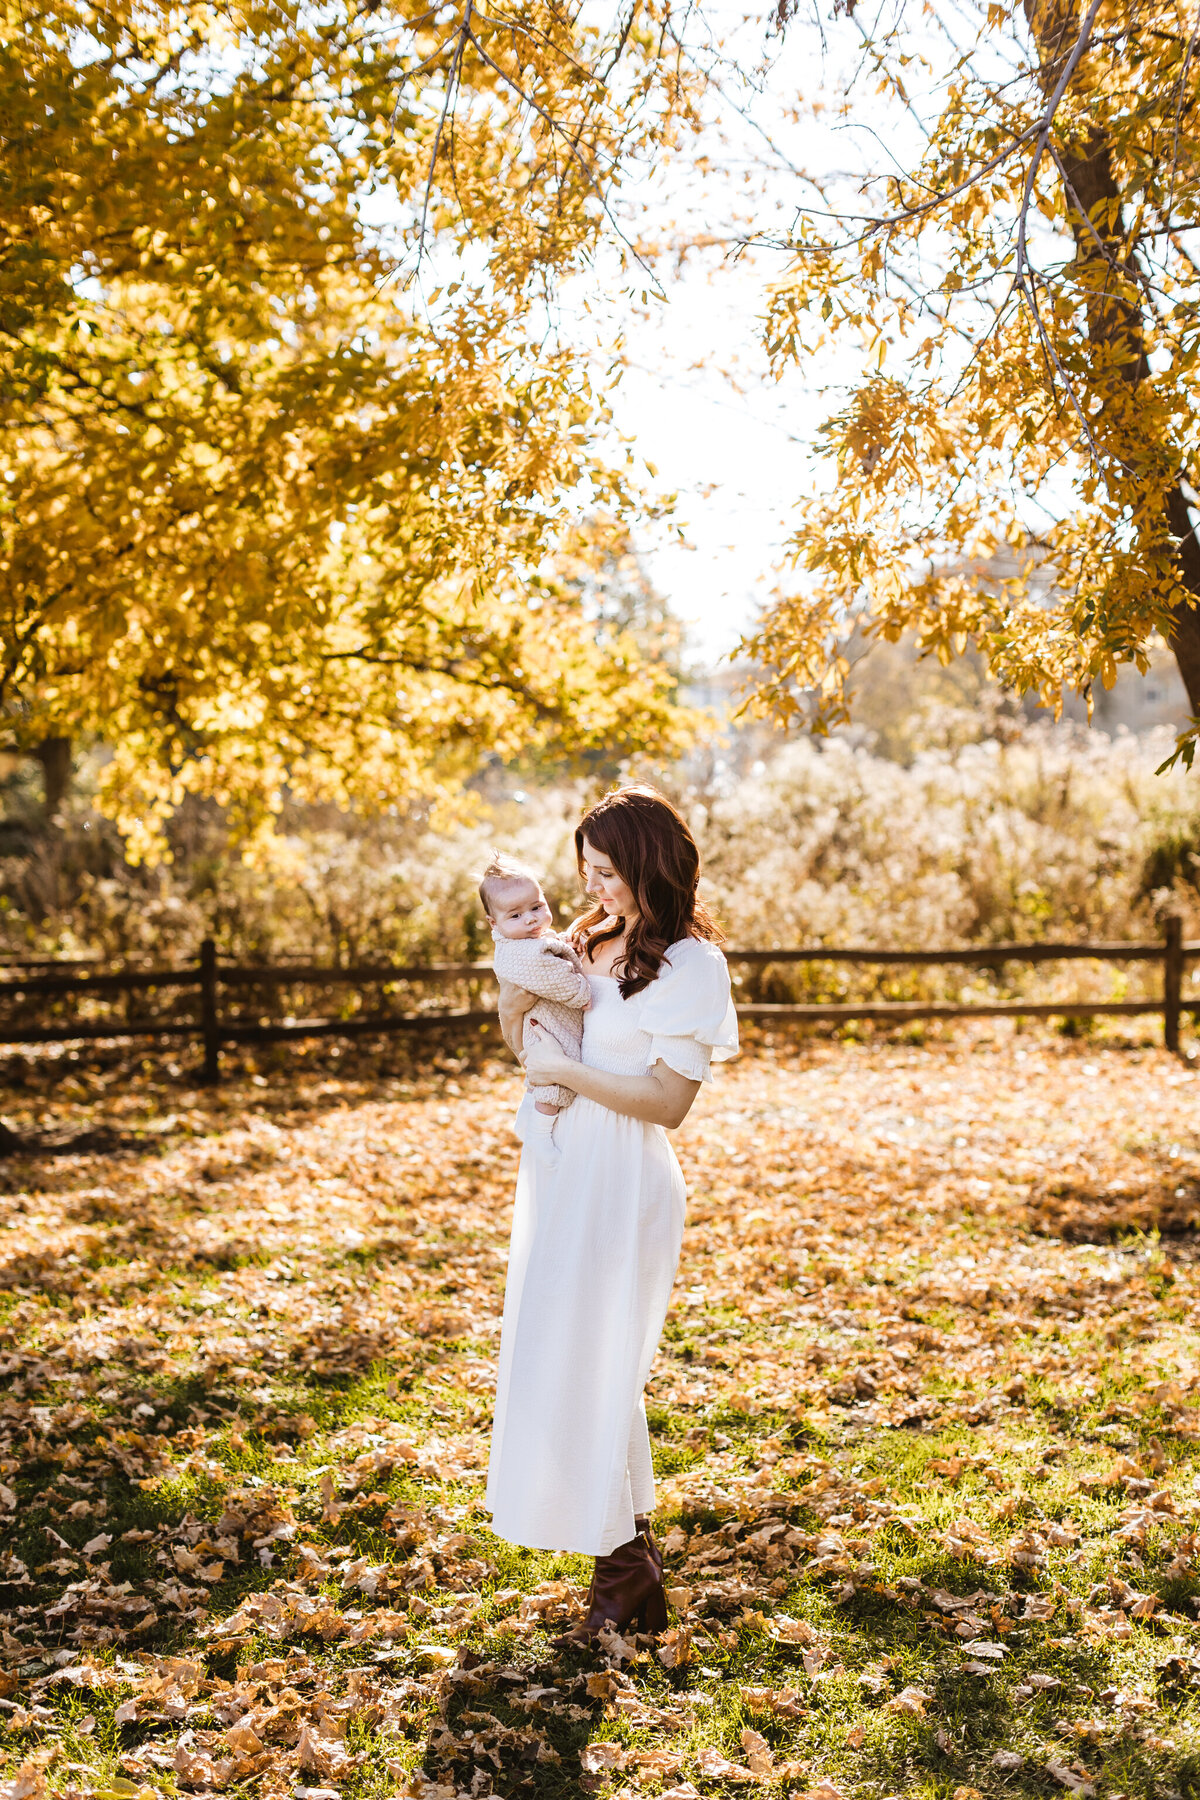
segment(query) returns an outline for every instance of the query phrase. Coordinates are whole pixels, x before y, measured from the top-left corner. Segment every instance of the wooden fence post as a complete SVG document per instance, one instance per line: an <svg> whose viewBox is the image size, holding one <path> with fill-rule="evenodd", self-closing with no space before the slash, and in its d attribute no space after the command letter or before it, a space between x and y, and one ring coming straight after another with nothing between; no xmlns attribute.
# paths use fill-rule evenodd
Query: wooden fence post
<svg viewBox="0 0 1200 1800"><path fill-rule="evenodd" d="M220 1042L217 1005L217 960L214 940L206 937L201 944L200 965L201 989L201 1022L204 1046L203 1081L205 1085L217 1085L220 1076L219 1059Z"/></svg>
<svg viewBox="0 0 1200 1800"><path fill-rule="evenodd" d="M1179 1053L1181 1003L1184 971L1183 922L1181 915L1176 913L1168 916L1165 922L1164 971L1163 1005L1164 1009L1164 1045L1169 1052Z"/></svg>

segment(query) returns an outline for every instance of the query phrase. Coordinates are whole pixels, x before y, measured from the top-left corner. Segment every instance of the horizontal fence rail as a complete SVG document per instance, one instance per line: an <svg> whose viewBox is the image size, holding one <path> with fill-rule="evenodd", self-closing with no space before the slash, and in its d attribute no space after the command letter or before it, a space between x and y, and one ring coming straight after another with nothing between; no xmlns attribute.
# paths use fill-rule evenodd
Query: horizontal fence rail
<svg viewBox="0 0 1200 1800"><path fill-rule="evenodd" d="M726 951L727 959L759 967L773 964L830 962L869 965L907 965L998 966L1013 959L1031 963L1078 959L1122 961L1162 961L1165 955L1165 942L1121 942L1090 944L1044 942L1003 944L971 949L900 950L869 948L811 948ZM1200 945L1186 945L1184 951L1200 949Z"/></svg>
<svg viewBox="0 0 1200 1800"><path fill-rule="evenodd" d="M36 956L25 957L7 953L0 953L0 970L9 969L60 969L66 967L84 967L104 960L99 953L81 953L77 955L56 957Z"/></svg>
<svg viewBox="0 0 1200 1800"><path fill-rule="evenodd" d="M439 986L447 982L495 982L489 962L371 963L331 966L307 963L259 965L220 964L213 940L204 940L199 961L191 967L105 971L72 962L33 958L0 964L0 996L53 1000L194 991L198 998L198 1016L182 1019L82 1019L51 1023L0 1022L0 1046L146 1038L163 1041L200 1039L204 1046L204 1079L217 1081L221 1045L494 1025L496 1006L434 1007L420 1011L361 1011L351 1016L257 1021L220 1016L220 990L232 993L291 986L356 987ZM902 1022L973 1017L1081 1017L1162 1015L1166 1048L1177 1051L1181 1014L1200 1012L1200 1005L1184 1004L1183 985L1187 961L1200 957L1200 941L1184 941L1179 917L1170 917L1160 941L1092 943L1035 942L925 950L813 947L727 950L730 963L764 970L776 965L935 966L998 969L1011 962L1034 964L1075 960L1162 965L1162 996L1137 1000L803 1003L746 1002L737 1007L739 1018L766 1023Z"/></svg>
<svg viewBox="0 0 1200 1800"><path fill-rule="evenodd" d="M820 1022L832 1019L855 1020L897 1021L976 1016L999 1017L1039 1016L1043 1017L1160 1014L1164 1011L1163 1000L1105 1002L1055 1002L967 1003L885 1002L838 1005L745 1002L737 1007L738 1017L768 1022L777 1019Z"/></svg>

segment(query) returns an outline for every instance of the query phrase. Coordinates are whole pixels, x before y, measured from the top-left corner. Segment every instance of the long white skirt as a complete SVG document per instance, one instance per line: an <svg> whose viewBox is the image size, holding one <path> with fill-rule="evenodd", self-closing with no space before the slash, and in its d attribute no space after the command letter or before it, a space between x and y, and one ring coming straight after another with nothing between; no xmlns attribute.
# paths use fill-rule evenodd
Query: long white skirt
<svg viewBox="0 0 1200 1800"><path fill-rule="evenodd" d="M627 1118L581 1096L560 1115L554 1131L563 1155L549 1172L526 1151L520 1162L508 1272L487 1497L497 1535L524 1546L604 1556L635 1535L634 1514L652 1511L655 1490L642 1394L667 1312L681 1244L686 1194L682 1174L664 1129Z"/></svg>

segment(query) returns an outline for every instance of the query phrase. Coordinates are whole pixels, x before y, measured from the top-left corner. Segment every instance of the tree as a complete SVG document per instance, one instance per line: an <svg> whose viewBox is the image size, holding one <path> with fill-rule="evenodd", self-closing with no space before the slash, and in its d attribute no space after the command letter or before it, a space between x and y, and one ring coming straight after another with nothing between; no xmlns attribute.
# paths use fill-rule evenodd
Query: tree
<svg viewBox="0 0 1200 1800"><path fill-rule="evenodd" d="M1200 549L1195 532L1200 447L1200 23L1172 0L1034 0L931 6L888 27L863 25L853 0L845 0L846 26L862 39L858 68L842 92L842 120L867 127L868 164L853 198L835 178L810 174L793 229L760 234L786 251L790 264L770 292L767 337L776 366L852 351L859 373L823 428L824 470L800 508L792 549L802 580L777 595L743 648L762 661L761 704L785 718L803 713L815 688L818 728L846 715L846 640L853 630L894 641L907 629L944 662L974 644L1003 685L1057 704L1064 689L1111 685L1122 661L1142 666L1156 631L1171 643L1195 713L1200 717ZM909 167L887 162L906 130L919 139ZM1190 763L1195 728L1181 750Z"/></svg>
<svg viewBox="0 0 1200 1800"><path fill-rule="evenodd" d="M199 0L37 0L6 5L0 79L4 142L0 176L0 605L4 613L0 700L12 745L25 750L89 734L111 749L101 794L139 856L160 844L162 821L189 790L220 800L243 835L268 830L285 793L367 807L450 797L486 754L585 754L598 746L670 747L680 736L669 674L589 608L577 585L555 574L555 554L580 512L604 509L621 526L634 504L627 471L596 452L608 410L553 316L556 284L588 263L628 151L670 130L672 83L646 91L654 17L620 19L607 36L550 0L433 11L337 0L330 7Z"/></svg>

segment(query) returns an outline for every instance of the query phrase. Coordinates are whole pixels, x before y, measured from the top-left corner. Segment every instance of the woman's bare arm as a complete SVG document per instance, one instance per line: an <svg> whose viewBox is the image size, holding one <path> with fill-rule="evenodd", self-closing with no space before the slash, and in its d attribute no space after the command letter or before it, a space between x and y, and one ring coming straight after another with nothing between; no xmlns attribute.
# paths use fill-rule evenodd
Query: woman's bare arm
<svg viewBox="0 0 1200 1800"><path fill-rule="evenodd" d="M685 1119L703 1083L684 1077L660 1060L646 1076L619 1075L593 1068L566 1057L550 1037L534 1022L528 1029L529 1044L525 1064L527 1078L536 1086L559 1084L624 1116L674 1129Z"/></svg>
<svg viewBox="0 0 1200 1800"><path fill-rule="evenodd" d="M538 996L514 983L501 978L499 984L499 1018L502 1035L511 1052L520 1059L521 1055L525 1016L537 1003Z"/></svg>

